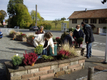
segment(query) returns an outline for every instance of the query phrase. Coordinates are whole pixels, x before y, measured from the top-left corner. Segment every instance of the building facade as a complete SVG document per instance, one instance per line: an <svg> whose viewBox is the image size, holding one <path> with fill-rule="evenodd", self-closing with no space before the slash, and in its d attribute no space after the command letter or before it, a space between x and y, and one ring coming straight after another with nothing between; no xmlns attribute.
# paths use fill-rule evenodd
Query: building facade
<svg viewBox="0 0 107 80"><path fill-rule="evenodd" d="M75 26L79 24L80 26L82 21L83 23L83 21L88 24L89 24L94 27L95 27L93 30L94 33L100 33L100 29L106 28L107 26L107 9L103 9L91 10L86 10L86 9L83 11L74 11L73 14L72 13L68 19L69 19L69 28L71 28L74 27L72 28L77 27Z"/></svg>

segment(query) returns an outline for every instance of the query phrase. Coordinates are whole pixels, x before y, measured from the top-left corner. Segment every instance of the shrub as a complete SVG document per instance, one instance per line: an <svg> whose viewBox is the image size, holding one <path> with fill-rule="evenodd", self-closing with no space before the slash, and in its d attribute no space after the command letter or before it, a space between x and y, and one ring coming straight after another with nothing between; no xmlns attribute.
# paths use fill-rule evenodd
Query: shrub
<svg viewBox="0 0 107 80"><path fill-rule="evenodd" d="M66 33L65 31L61 36L61 40L63 41L66 35L68 35L67 31Z"/></svg>
<svg viewBox="0 0 107 80"><path fill-rule="evenodd" d="M34 49L35 53L40 54L42 53L43 49L43 45L40 45L40 44Z"/></svg>
<svg viewBox="0 0 107 80"><path fill-rule="evenodd" d="M67 58L71 55L70 54L69 51L64 50L60 50L58 53L58 55L62 58L60 59Z"/></svg>
<svg viewBox="0 0 107 80"><path fill-rule="evenodd" d="M12 57L12 62L14 66L17 66L21 64L22 62L22 58L20 56L16 55Z"/></svg>
<svg viewBox="0 0 107 80"><path fill-rule="evenodd" d="M46 60L50 59L49 60L55 59L51 56L43 55L42 58Z"/></svg>
<svg viewBox="0 0 107 80"><path fill-rule="evenodd" d="M12 35L13 33L13 35L17 33L15 32L17 31L11 30L9 34L10 35Z"/></svg>
<svg viewBox="0 0 107 80"><path fill-rule="evenodd" d="M23 53L24 58L23 61L25 65L31 65L36 62L37 58L38 58L37 54L33 53L35 52L27 53L26 51L24 55Z"/></svg>
<svg viewBox="0 0 107 80"><path fill-rule="evenodd" d="M35 36L34 35L30 35L29 37L28 35L28 39L29 39L33 40Z"/></svg>
<svg viewBox="0 0 107 80"><path fill-rule="evenodd" d="M81 43L80 44L83 42L83 38L81 37L77 39L77 43Z"/></svg>
<svg viewBox="0 0 107 80"><path fill-rule="evenodd" d="M60 37L56 37L56 40L59 45L61 42L61 41Z"/></svg>

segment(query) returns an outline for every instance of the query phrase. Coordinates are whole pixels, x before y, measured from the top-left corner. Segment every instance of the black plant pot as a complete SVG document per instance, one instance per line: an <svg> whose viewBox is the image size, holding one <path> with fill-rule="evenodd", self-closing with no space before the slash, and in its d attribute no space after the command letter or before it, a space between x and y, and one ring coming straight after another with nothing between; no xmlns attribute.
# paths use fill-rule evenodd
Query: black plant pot
<svg viewBox="0 0 107 80"><path fill-rule="evenodd" d="M15 65L17 66L13 65L13 69L18 69L19 67L19 65Z"/></svg>

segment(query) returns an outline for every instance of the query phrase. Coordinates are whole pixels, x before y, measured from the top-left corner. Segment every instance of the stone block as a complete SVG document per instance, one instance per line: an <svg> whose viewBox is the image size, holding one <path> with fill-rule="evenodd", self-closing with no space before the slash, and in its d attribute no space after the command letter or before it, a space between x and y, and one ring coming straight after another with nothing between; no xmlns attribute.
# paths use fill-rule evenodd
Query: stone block
<svg viewBox="0 0 107 80"><path fill-rule="evenodd" d="M35 73L39 71L39 68L35 68L37 69L30 69L28 70L28 74L33 73Z"/></svg>
<svg viewBox="0 0 107 80"><path fill-rule="evenodd" d="M47 74L52 73L55 71L52 69L47 71L49 73Z"/></svg>
<svg viewBox="0 0 107 80"><path fill-rule="evenodd" d="M54 69L54 72L59 72L60 70L60 68L56 68L58 69Z"/></svg>
<svg viewBox="0 0 107 80"><path fill-rule="evenodd" d="M69 63L65 63L63 64L59 64L59 68L66 66L69 66Z"/></svg>
<svg viewBox="0 0 107 80"><path fill-rule="evenodd" d="M15 76L11 77L11 80L20 80L21 78L21 76Z"/></svg>
<svg viewBox="0 0 107 80"><path fill-rule="evenodd" d="M78 64L78 61L73 61L75 62L70 62L70 65L74 65Z"/></svg>
<svg viewBox="0 0 107 80"><path fill-rule="evenodd" d="M45 66L47 67L42 67L38 69L41 71L50 70L50 66Z"/></svg>
<svg viewBox="0 0 107 80"><path fill-rule="evenodd" d="M43 75L40 76L40 80L43 80L49 78L54 77L54 73L49 74Z"/></svg>
<svg viewBox="0 0 107 80"><path fill-rule="evenodd" d="M27 69L26 71L21 71L15 72L14 71L13 76L20 76L26 74L27 74Z"/></svg>
<svg viewBox="0 0 107 80"><path fill-rule="evenodd" d="M37 77L32 77L27 80L39 80L39 76L35 76Z"/></svg>
<svg viewBox="0 0 107 80"><path fill-rule="evenodd" d="M42 71L34 73L34 76L37 76L47 74L47 71Z"/></svg>
<svg viewBox="0 0 107 80"><path fill-rule="evenodd" d="M21 78L23 79L33 77L33 74L25 74L27 75L22 75Z"/></svg>
<svg viewBox="0 0 107 80"><path fill-rule="evenodd" d="M55 69L58 68L58 65L53 65L52 64L51 69Z"/></svg>

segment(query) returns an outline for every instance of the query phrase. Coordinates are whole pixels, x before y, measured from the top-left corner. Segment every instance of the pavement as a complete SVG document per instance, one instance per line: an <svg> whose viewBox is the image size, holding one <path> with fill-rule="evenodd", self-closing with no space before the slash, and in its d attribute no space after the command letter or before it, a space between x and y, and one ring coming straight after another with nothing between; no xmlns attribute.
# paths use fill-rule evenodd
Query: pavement
<svg viewBox="0 0 107 80"><path fill-rule="evenodd" d="M107 69L106 71L107 67L107 64L103 64L103 63L105 56L105 51L102 51L99 49L100 50L92 49L92 57L88 59L86 59L85 64L85 65L84 69L68 74L63 75L56 78L51 78L46 80L87 80L88 71L88 67L94 67L95 72L93 74L93 80L107 80L107 75L106 77L107 73ZM0 40L0 44L5 44L1 46L0 47L0 80L7 80L6 77L6 70L4 65L3 62L11 60L11 57L17 53L21 56L22 56L25 50L31 50L35 49L31 46L27 45L23 42L12 40L8 37L4 36L4 38Z"/></svg>

